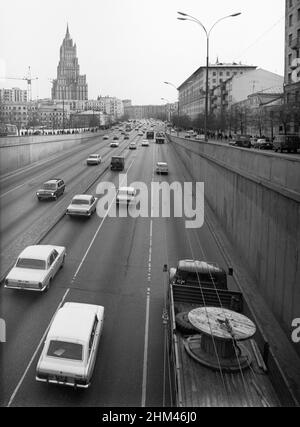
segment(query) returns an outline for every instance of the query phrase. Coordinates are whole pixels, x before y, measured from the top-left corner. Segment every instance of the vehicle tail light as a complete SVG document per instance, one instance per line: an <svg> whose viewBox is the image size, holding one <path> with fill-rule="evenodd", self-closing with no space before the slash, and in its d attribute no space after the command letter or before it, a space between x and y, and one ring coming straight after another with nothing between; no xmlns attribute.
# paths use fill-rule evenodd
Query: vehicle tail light
<svg viewBox="0 0 300 427"><path fill-rule="evenodd" d="M38 285L40 290L41 289L43 288L43 284L40 282Z"/></svg>
<svg viewBox="0 0 300 427"><path fill-rule="evenodd" d="M8 285L9 282L8 279L5 279L4 284L7 285Z"/></svg>

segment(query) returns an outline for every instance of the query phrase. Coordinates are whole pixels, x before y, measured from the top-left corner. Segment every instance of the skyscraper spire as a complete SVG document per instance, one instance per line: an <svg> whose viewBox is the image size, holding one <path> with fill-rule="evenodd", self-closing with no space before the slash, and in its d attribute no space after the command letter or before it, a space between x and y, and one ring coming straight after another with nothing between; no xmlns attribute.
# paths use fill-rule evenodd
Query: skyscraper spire
<svg viewBox="0 0 300 427"><path fill-rule="evenodd" d="M66 38L70 38L69 27L68 26L68 22L67 24L66 37Z"/></svg>

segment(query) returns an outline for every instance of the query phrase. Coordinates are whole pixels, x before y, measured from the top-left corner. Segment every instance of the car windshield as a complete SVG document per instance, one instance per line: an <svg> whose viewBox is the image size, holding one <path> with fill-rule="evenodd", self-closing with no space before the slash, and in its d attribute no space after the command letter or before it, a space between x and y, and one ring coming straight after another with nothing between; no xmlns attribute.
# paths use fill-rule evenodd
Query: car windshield
<svg viewBox="0 0 300 427"><path fill-rule="evenodd" d="M76 199L72 201L72 205L89 205L90 203L90 201L85 199Z"/></svg>
<svg viewBox="0 0 300 427"><path fill-rule="evenodd" d="M90 155L89 158L96 159L98 158L98 155Z"/></svg>
<svg viewBox="0 0 300 427"><path fill-rule="evenodd" d="M56 190L56 184L52 183L46 183L43 185L43 189L48 190Z"/></svg>
<svg viewBox="0 0 300 427"><path fill-rule="evenodd" d="M46 263L44 260L36 259L19 258L17 262L16 267L21 268L33 269L44 270L46 269Z"/></svg>
<svg viewBox="0 0 300 427"><path fill-rule="evenodd" d="M74 343L55 340L51 340L47 353L47 356L62 359L66 359L78 361L82 361L83 359L83 346L80 344Z"/></svg>

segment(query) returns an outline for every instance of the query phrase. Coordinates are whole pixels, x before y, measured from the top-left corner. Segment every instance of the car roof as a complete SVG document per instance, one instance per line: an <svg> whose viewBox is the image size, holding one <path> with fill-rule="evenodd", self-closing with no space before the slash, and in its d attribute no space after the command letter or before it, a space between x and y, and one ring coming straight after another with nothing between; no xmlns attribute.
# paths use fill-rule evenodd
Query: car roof
<svg viewBox="0 0 300 427"><path fill-rule="evenodd" d="M52 339L56 338L76 340L86 343L89 339L89 335L92 329L96 315L99 309L104 313L104 307L93 305L77 303L70 303L68 302L58 311L52 323L48 333L47 338Z"/></svg>
<svg viewBox="0 0 300 427"><path fill-rule="evenodd" d="M62 180L60 179L52 179L50 180L45 182L44 184L56 184L60 181Z"/></svg>
<svg viewBox="0 0 300 427"><path fill-rule="evenodd" d="M85 200L89 200L94 196L90 195L75 195L72 200L76 199Z"/></svg>
<svg viewBox="0 0 300 427"><path fill-rule="evenodd" d="M160 166L165 166L168 164L165 162L157 162L157 165Z"/></svg>
<svg viewBox="0 0 300 427"><path fill-rule="evenodd" d="M35 245L33 246L29 246L23 250L19 256L20 258L37 259L44 259L48 258L50 254L55 247L50 245Z"/></svg>
<svg viewBox="0 0 300 427"><path fill-rule="evenodd" d="M96 153L88 155L91 157L92 156L101 156L99 154Z"/></svg>

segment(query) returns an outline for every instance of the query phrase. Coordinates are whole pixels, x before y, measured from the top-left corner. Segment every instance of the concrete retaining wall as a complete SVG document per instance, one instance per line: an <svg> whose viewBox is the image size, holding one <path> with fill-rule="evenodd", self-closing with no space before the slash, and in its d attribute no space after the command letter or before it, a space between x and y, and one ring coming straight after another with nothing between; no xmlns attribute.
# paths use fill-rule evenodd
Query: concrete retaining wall
<svg viewBox="0 0 300 427"><path fill-rule="evenodd" d="M99 132L97 133L85 133L73 135L34 136L6 138L1 138L0 149L0 175L1 175L11 172L64 150L88 141L92 138L103 134L103 132Z"/></svg>
<svg viewBox="0 0 300 427"><path fill-rule="evenodd" d="M251 275L255 278L259 289L271 309L290 337L292 320L300 317L300 158L276 155L269 153L247 150L216 143L201 143L194 141L188 141L172 136L174 147L182 160L186 165L195 180L205 183L206 201L214 211L231 242L243 258Z"/></svg>

